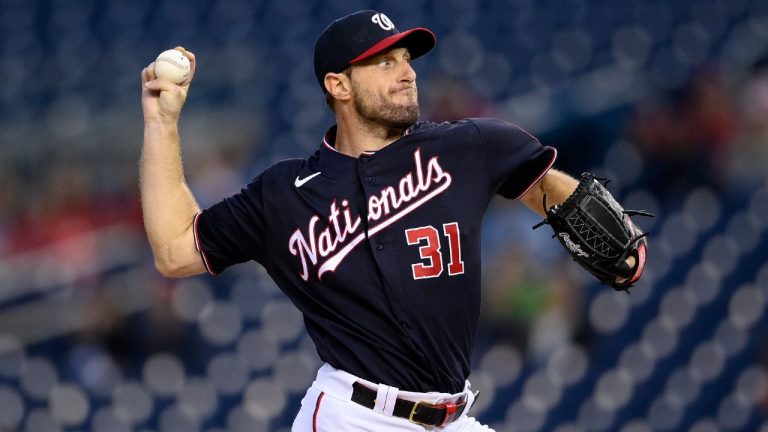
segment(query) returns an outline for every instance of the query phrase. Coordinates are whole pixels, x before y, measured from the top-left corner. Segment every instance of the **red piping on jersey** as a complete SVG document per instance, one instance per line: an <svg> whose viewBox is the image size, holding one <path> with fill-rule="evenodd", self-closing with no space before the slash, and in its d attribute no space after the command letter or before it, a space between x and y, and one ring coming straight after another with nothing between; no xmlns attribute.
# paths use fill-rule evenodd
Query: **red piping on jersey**
<svg viewBox="0 0 768 432"><path fill-rule="evenodd" d="M313 416L313 432L317 432L317 418L319 411L320 405L325 393L321 392L318 398L316 403L316 407Z"/></svg>
<svg viewBox="0 0 768 432"><path fill-rule="evenodd" d="M193 228L195 242L195 246L199 253L202 259L207 272L212 275L218 274L212 270L206 255L201 246L198 234L198 222L199 218L203 213L199 213L194 217Z"/></svg>
<svg viewBox="0 0 768 432"><path fill-rule="evenodd" d="M335 138L336 134L336 126L332 126L326 133L323 137L322 144L331 150L337 153L342 153L334 146L329 143L329 136L332 134ZM403 136L406 136L410 134L416 125L417 124L413 124L404 131ZM371 156L375 154L375 151L364 151L363 154L367 156Z"/></svg>
<svg viewBox="0 0 768 432"><path fill-rule="evenodd" d="M326 147L335 152L341 154L341 152L334 147L329 144L326 139L323 139L323 143ZM373 151L363 151L361 154L365 156L372 156L377 152Z"/></svg>
<svg viewBox="0 0 768 432"><path fill-rule="evenodd" d="M323 138L323 143L326 147L335 152L340 153L335 147L330 145L325 138L324 140Z"/></svg>
<svg viewBox="0 0 768 432"><path fill-rule="evenodd" d="M554 152L552 158L549 163L546 167L536 179L532 182L530 184L523 192L518 195L515 199L519 199L527 193L550 169L554 163L557 156L557 149L552 147L548 147Z"/></svg>

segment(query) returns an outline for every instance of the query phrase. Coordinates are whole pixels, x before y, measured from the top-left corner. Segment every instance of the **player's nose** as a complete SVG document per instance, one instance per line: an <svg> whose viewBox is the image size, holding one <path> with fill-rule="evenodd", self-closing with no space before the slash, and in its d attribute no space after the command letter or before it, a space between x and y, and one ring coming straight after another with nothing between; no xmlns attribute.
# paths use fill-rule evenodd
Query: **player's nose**
<svg viewBox="0 0 768 432"><path fill-rule="evenodd" d="M416 78L416 73L415 71L409 62L403 61L405 62L401 62L401 66L400 81L403 82L415 82Z"/></svg>

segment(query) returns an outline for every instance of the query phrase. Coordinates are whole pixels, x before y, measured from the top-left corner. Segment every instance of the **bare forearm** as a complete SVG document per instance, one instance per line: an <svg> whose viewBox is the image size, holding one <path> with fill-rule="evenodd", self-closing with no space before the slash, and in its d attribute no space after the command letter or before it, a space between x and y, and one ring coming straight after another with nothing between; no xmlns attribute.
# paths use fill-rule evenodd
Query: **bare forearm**
<svg viewBox="0 0 768 432"><path fill-rule="evenodd" d="M545 216L544 196L546 196L546 208L564 202L574 191L578 185L578 180L563 172L552 169L547 172L547 174L525 195L521 199L526 205L541 216Z"/></svg>
<svg viewBox="0 0 768 432"><path fill-rule="evenodd" d="M178 120L189 90L196 63L194 54L180 47L176 47L190 60L190 73L186 82L178 84L156 77L153 62L141 71L142 85L142 106L144 117L144 139L140 164L140 190L145 227L158 270L166 276L179 277L202 273L205 269L202 260L195 247L193 220L199 208L184 178L178 129Z"/></svg>
<svg viewBox="0 0 768 432"><path fill-rule="evenodd" d="M545 176L541 185L542 192L547 195L547 205L550 206L564 202L575 190L578 185L578 180L560 171L554 170L550 170L550 172Z"/></svg>
<svg viewBox="0 0 768 432"><path fill-rule="evenodd" d="M194 217L199 211L199 207L185 181L180 151L180 141L176 123L146 121L144 132L144 141L140 165L140 188L145 228L156 259L161 261L167 259L174 241L180 238L190 227Z"/></svg>

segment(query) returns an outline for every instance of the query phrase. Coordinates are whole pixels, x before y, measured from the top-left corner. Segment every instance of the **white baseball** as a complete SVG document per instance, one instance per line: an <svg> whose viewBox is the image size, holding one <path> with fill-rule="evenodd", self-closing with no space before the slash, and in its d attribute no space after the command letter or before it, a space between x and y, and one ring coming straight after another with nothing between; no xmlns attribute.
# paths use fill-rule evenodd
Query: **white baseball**
<svg viewBox="0 0 768 432"><path fill-rule="evenodd" d="M180 85L188 79L190 72L190 62L186 55L175 49L171 49L162 52L155 61L154 71L157 77L163 79L173 82Z"/></svg>

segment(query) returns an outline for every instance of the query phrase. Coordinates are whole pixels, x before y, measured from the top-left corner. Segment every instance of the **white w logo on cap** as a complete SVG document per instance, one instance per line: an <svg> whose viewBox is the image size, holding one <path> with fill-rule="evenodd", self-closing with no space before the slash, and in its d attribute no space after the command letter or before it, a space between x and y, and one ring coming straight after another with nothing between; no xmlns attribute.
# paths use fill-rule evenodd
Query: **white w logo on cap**
<svg viewBox="0 0 768 432"><path fill-rule="evenodd" d="M394 25L391 21L385 14L381 13L376 13L378 14L373 15L371 19L373 23L378 24L383 30L388 31L393 29Z"/></svg>

